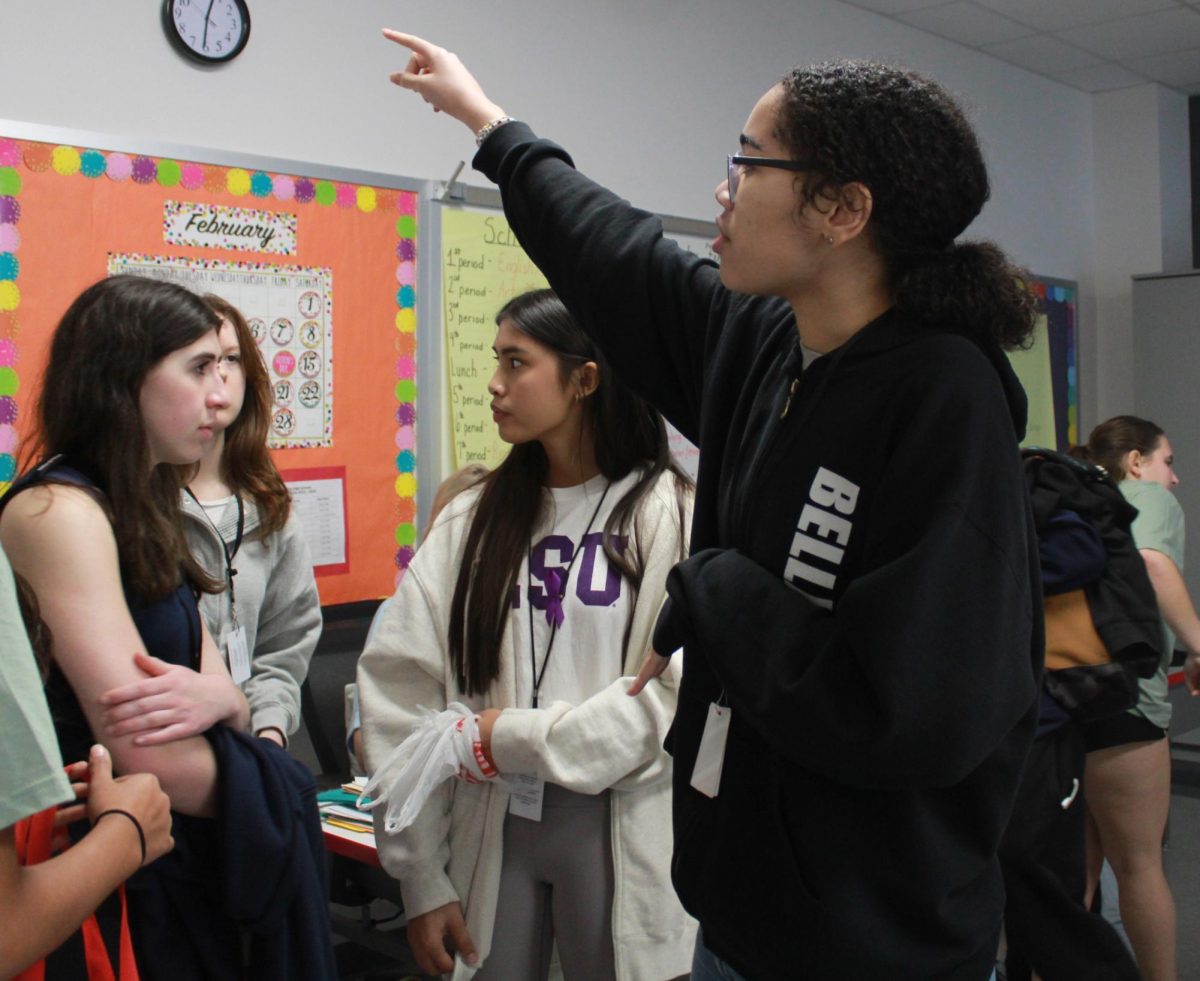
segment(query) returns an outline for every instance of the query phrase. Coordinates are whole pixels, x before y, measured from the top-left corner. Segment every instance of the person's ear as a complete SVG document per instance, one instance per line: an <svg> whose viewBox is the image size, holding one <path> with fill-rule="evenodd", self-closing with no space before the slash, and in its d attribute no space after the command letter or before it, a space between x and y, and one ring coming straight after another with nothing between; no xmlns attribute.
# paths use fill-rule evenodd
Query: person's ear
<svg viewBox="0 0 1200 981"><path fill-rule="evenodd" d="M1144 461L1144 457L1139 450L1134 449L1127 454L1124 463L1124 470L1130 476L1136 478L1140 478Z"/></svg>
<svg viewBox="0 0 1200 981"><path fill-rule="evenodd" d="M827 240L832 239L831 245L837 245L860 236L866 228L873 210L873 196L869 188L862 182L854 181L843 185L839 188L830 208L822 213L825 235Z"/></svg>
<svg viewBox="0 0 1200 981"><path fill-rule="evenodd" d="M595 392L599 385L599 372L598 365L593 361L588 361L574 371L574 384L577 401L586 398Z"/></svg>

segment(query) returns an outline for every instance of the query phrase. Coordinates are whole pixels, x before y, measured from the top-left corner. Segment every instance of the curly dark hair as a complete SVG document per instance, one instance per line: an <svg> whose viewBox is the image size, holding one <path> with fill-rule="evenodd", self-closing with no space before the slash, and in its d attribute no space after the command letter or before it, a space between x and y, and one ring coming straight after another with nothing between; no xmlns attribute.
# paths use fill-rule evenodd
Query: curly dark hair
<svg viewBox="0 0 1200 981"><path fill-rule="evenodd" d="M782 94L775 135L796 159L813 163L814 170L797 179L802 203L816 207L839 199L842 186L857 181L869 188L873 202L869 228L890 272L898 308L938 328L989 337L1006 349L1024 346L1030 341L1037 303L1024 284L1029 273L1012 265L997 246L989 242L955 243L991 195L988 176L977 138L960 107L943 88L919 74L873 62L841 61L794 69L781 80Z"/></svg>

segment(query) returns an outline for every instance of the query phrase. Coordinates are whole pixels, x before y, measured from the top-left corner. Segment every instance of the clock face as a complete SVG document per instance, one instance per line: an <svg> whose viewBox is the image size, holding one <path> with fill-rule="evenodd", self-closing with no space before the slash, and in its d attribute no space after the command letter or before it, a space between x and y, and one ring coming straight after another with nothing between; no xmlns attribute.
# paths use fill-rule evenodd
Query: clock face
<svg viewBox="0 0 1200 981"><path fill-rule="evenodd" d="M249 12L243 0L164 0L163 13L164 28L175 47L188 57L209 64L228 61L240 53L247 42L250 30Z"/></svg>

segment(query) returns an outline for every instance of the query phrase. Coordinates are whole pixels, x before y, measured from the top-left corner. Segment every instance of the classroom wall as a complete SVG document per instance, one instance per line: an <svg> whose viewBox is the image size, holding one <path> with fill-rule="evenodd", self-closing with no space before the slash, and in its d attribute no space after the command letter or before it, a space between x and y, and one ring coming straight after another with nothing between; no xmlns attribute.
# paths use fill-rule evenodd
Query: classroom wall
<svg viewBox="0 0 1200 981"><path fill-rule="evenodd" d="M1133 371L1134 333L1131 276L1190 268L1190 187L1187 166L1187 98L1155 84L1095 95L1093 108L1096 211L1096 342L1083 366L1091 369L1096 395L1091 423L1122 413L1138 410Z"/></svg>
<svg viewBox="0 0 1200 981"><path fill-rule="evenodd" d="M570 148L581 167L649 209L700 219L716 215L712 192L753 101L791 64L836 57L872 57L901 61L935 76L962 96L977 123L993 174L993 198L970 234L994 238L1037 273L1077 280L1081 286L1084 418L1094 413L1097 361L1097 163L1110 149L1093 131L1091 96L865 11L831 0L513 0L507 2L405 3L360 0L335 6L310 0L249 0L254 26L249 47L236 63L218 70L198 70L179 58L161 35L158 4L73 4L69 12L40 0L7 0L0 9L0 32L8 41L0 67L0 117L443 180L474 147L465 130L386 82L405 58L377 34L387 24L439 39L460 53L499 103ZM1118 364L1104 384L1122 392L1132 369ZM468 168L464 179L483 184Z"/></svg>

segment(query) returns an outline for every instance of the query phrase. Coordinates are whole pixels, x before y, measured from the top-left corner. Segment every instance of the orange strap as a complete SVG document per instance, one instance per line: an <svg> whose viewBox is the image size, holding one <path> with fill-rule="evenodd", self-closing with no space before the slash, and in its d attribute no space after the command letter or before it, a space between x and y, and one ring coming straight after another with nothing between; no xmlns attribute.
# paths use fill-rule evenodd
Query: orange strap
<svg viewBox="0 0 1200 981"><path fill-rule="evenodd" d="M18 863L24 866L39 864L52 857L53 847L55 809L50 808L18 822L15 828ZM90 914L81 926L85 957L89 981L117 981L95 914ZM139 981L128 921L128 906L123 883L118 889L121 911L119 947L119 981ZM44 961L39 961L17 976L13 981L44 981L45 969Z"/></svg>

